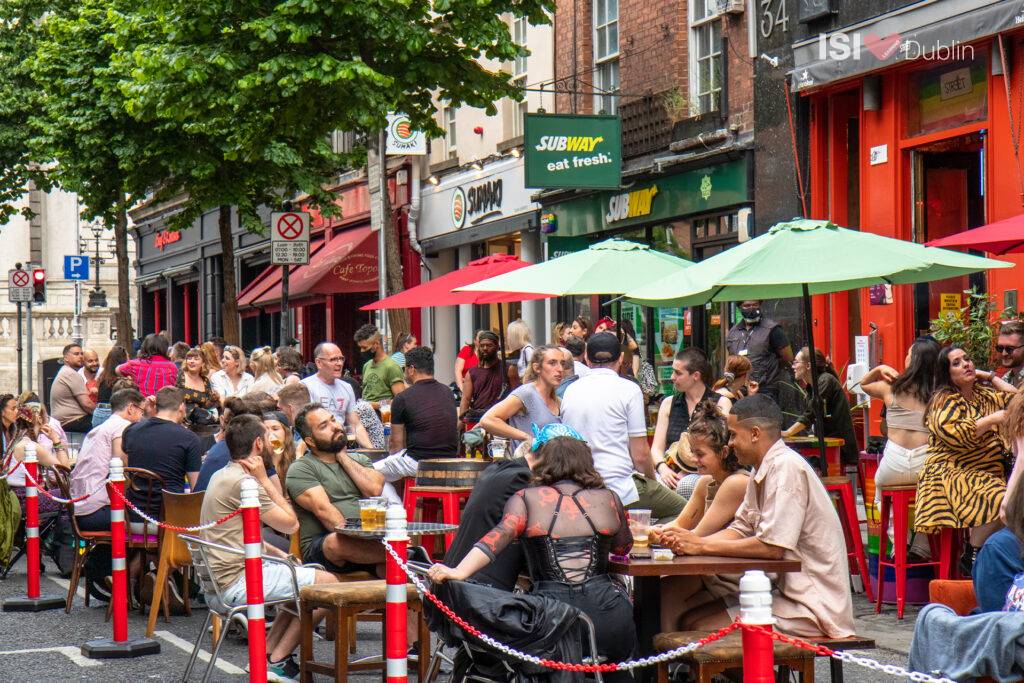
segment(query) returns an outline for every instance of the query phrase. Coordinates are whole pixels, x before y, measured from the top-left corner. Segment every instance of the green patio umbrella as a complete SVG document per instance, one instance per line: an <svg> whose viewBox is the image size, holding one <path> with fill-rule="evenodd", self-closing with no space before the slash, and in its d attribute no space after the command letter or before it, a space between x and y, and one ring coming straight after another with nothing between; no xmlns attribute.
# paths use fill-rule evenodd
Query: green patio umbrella
<svg viewBox="0 0 1024 683"><path fill-rule="evenodd" d="M591 245L589 248L455 289L454 291L468 291L513 292L559 296L606 294L620 294L640 284L669 276L693 265L690 261L662 252L656 251L644 244L613 238Z"/></svg>
<svg viewBox="0 0 1024 683"><path fill-rule="evenodd" d="M767 233L665 277L630 287L624 293L624 298L648 306L693 306L713 302L802 297L805 329L809 347L812 376L812 401L818 437L823 435L822 405L818 393L818 370L815 358L811 311L811 295L844 291L879 284L911 284L951 278L989 269L1012 267L1012 263L979 257L839 227L829 221L798 218L774 225Z"/></svg>

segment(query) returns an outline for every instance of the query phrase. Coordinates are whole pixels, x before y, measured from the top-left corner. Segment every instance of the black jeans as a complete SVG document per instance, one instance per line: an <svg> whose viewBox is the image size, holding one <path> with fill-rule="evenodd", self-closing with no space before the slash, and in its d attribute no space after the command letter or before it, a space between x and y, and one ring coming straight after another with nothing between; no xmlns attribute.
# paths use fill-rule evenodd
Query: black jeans
<svg viewBox="0 0 1024 683"><path fill-rule="evenodd" d="M637 637L632 605L629 600L625 589L607 575L600 575L578 584L569 584L552 581L539 581L532 592L573 605L585 613L594 623L599 654L611 663L631 658L637 650ZM604 673L604 679L610 683L625 683L635 680L629 671Z"/></svg>
<svg viewBox="0 0 1024 683"><path fill-rule="evenodd" d="M111 514L109 505L86 515L76 515L76 519L79 529L83 531L109 531L111 526Z"/></svg>
<svg viewBox="0 0 1024 683"><path fill-rule="evenodd" d="M62 425L65 432L73 432L85 434L89 432L92 428L92 414L88 414L74 421Z"/></svg>

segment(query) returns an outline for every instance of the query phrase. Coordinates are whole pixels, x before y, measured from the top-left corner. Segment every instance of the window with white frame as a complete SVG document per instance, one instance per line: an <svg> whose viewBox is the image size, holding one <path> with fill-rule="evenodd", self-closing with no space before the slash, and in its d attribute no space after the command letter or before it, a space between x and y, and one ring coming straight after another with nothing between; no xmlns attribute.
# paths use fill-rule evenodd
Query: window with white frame
<svg viewBox="0 0 1024 683"><path fill-rule="evenodd" d="M523 124L524 117L527 111L527 94L524 90L520 90L522 101L512 101L512 138L524 135ZM512 84L518 88L523 89L527 87L527 80L528 58L526 54L522 54L515 57L512 64ZM528 22L525 16L513 19L513 42L523 50L526 50Z"/></svg>
<svg viewBox="0 0 1024 683"><path fill-rule="evenodd" d="M689 42L691 85L690 89L691 103L691 110L694 115L710 112L719 109L719 95L721 91L722 60L721 45L721 27L717 0L693 0L689 3L690 9L691 38Z"/></svg>
<svg viewBox="0 0 1024 683"><path fill-rule="evenodd" d="M608 114L615 114L617 109L617 97L613 95L619 91L619 38L618 34L619 4L618 0L594 0L594 62L595 66L594 81L594 104L595 112L603 111Z"/></svg>
<svg viewBox="0 0 1024 683"><path fill-rule="evenodd" d="M450 105L444 105L442 109L442 127L444 131L444 139L446 154L448 158L456 158L457 152L456 109Z"/></svg>

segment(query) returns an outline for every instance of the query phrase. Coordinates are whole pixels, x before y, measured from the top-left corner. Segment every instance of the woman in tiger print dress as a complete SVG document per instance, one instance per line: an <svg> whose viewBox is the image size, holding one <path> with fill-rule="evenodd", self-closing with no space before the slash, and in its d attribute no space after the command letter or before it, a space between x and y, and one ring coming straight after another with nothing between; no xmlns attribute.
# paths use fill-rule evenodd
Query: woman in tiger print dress
<svg viewBox="0 0 1024 683"><path fill-rule="evenodd" d="M1005 416L1005 407L1017 389L986 371L976 371L971 360L961 348L947 347L940 352L936 372L936 390L929 404L925 421L930 433L928 455L918 483L915 528L920 532L935 533L945 528L971 528L971 546L980 547L988 536L1000 527L999 510L1006 488L1006 448L999 434L999 427ZM979 380L991 382L991 386L978 384Z"/></svg>

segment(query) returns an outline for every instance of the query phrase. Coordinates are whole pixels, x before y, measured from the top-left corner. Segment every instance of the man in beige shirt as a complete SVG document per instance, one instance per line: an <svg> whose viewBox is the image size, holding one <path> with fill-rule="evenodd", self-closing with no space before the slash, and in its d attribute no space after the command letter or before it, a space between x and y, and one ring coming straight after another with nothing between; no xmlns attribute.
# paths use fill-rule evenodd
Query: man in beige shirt
<svg viewBox="0 0 1024 683"><path fill-rule="evenodd" d="M727 529L707 537L700 537L684 531L675 547L690 555L713 555L770 559L795 559L801 561L802 571L780 574L774 583L773 610L777 631L803 637L827 636L835 638L853 635L854 630L847 555L842 527L830 497L814 471L800 455L785 445L781 438L781 410L770 397L756 394L736 402L728 418L730 444L741 464L754 467L744 498L733 522ZM721 627L729 624L738 612L736 599L727 598L709 603L684 615L684 627L701 630Z"/></svg>

